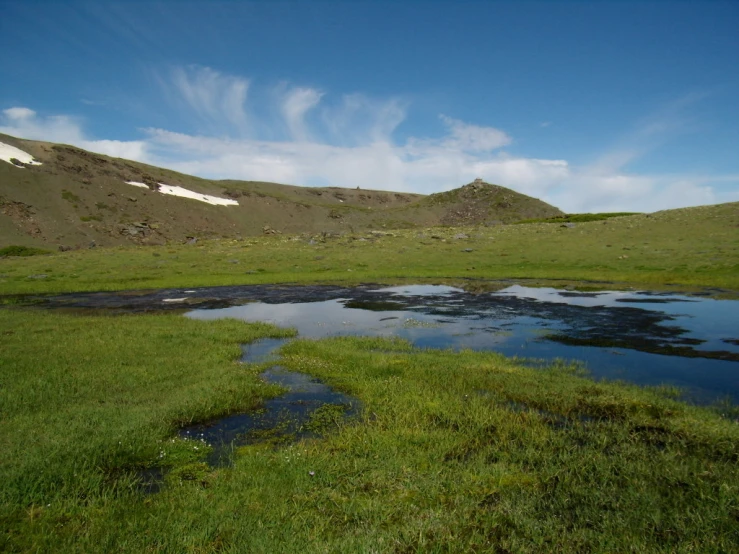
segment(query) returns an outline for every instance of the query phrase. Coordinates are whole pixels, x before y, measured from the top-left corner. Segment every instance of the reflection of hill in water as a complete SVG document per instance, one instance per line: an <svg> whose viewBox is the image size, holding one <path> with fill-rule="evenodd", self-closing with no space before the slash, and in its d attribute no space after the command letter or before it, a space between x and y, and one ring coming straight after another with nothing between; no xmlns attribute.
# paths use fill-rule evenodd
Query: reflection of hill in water
<svg viewBox="0 0 739 554"><path fill-rule="evenodd" d="M525 317L555 321L565 325L568 329L548 335L548 339L571 345L626 348L661 354L739 361L739 352L704 350L694 348L706 341L686 336L688 330L669 323L675 321L675 316L659 311L617 305L592 307L563 303L550 303L527 298L494 294L486 295L473 295L463 292L454 292L443 295L405 296L400 293L391 293L392 301L365 301L376 306L386 303L391 306L403 304L405 308L431 315L472 319L492 319L502 321ZM617 298L614 302L624 302L663 304L696 300L670 298ZM561 292L561 298L598 298L598 293L581 293ZM361 307L363 301L355 299L346 303L346 307ZM373 292L374 298L385 293Z"/></svg>
<svg viewBox="0 0 739 554"><path fill-rule="evenodd" d="M176 290L162 290L134 295L130 293L83 293L45 297L45 304L50 307L97 308L116 311L135 312L190 308L219 309L254 301L269 304L300 304L340 299L346 308L377 312L412 311L428 315L471 320L493 319L504 322L524 317L560 322L559 331L547 338L567 344L625 348L670 355L712 358L739 361L739 351L705 351L694 348L706 341L686 336L689 330L673 324L675 316L662 310L658 311L621 305L627 303L660 305L702 301L683 297L645 296L608 299L602 293L590 292L556 291L557 302L505 293L472 294L446 286L443 293L414 294L415 287L399 287L392 289L364 286L356 287L252 285L202 288L190 291ZM600 305L578 305L569 301L583 298L600 300ZM732 339L724 339L724 343L733 344ZM164 302L174 297L178 302Z"/></svg>

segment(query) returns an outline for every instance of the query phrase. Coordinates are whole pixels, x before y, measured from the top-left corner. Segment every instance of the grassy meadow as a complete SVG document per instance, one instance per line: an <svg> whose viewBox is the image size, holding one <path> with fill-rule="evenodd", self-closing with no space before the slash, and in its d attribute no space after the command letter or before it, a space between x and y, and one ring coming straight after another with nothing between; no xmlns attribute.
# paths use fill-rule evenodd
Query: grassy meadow
<svg viewBox="0 0 739 554"><path fill-rule="evenodd" d="M100 248L0 259L0 342L0 523L0 551L9 552L616 552L739 552L739 424L721 414L673 400L675 391L593 381L561 361L539 370L493 353L420 350L400 340L355 338L292 341L281 351L285 368L309 374L358 399L363 407L358 419L341 420L336 409L322 412L323 437L299 442L261 441L237 449L232 468L207 466L208 445L176 437L178 427L238 411L255 410L281 390L260 380L261 366L239 363L240 345L264 337L291 336L292 330L228 320L202 323L175 314L110 316L43 311L20 307L14 294L260 283L383 282L511 278L606 281L624 285L739 288L739 207L738 203L574 223L575 227L543 222L507 226L376 231L362 234L263 237L150 247ZM141 484L163 471L162 490L152 493Z"/></svg>
<svg viewBox="0 0 739 554"><path fill-rule="evenodd" d="M227 239L147 247L121 247L61 252L47 256L0 258L0 292L10 294L265 283L384 282L469 278L478 279L516 278L601 281L648 286L671 284L739 289L739 202L570 224L542 223L465 228L439 228L374 231L362 234L298 236L274 235L234 240Z"/></svg>
<svg viewBox="0 0 739 554"><path fill-rule="evenodd" d="M173 315L90 316L9 309L0 311L0 341L5 362L0 369L2 520L1 550L9 552L724 552L739 549L739 426L715 413L671 400L663 391L590 381L562 363L539 371L493 353L415 350L402 340L347 338L292 342L283 348L283 363L289 369L306 372L359 399L364 407L357 420L324 422L325 437L294 443L257 443L239 448L233 467L213 468L203 463L208 447L199 441L174 439L176 427L236 410L251 409L280 390L258 380L259 367L236 363L242 342L286 333L271 327L231 321L200 322ZM167 470L161 491L150 494L137 485L137 472L155 466Z"/></svg>

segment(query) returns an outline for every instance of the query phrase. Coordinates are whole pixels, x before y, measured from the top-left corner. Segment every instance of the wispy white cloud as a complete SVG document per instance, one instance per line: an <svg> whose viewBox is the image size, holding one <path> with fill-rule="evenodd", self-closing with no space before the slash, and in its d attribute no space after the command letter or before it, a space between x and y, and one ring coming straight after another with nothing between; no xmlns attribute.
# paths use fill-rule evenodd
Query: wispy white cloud
<svg viewBox="0 0 739 554"><path fill-rule="evenodd" d="M24 107L11 107L3 111L3 124L0 128L0 132L8 134L16 134L25 138L55 142L78 142L83 140L80 121L70 116L64 115L57 115L40 118L34 110Z"/></svg>
<svg viewBox="0 0 739 554"><path fill-rule="evenodd" d="M282 103L281 110L293 140L305 142L310 140L311 134L308 130L305 118L306 113L317 106L324 94L320 91L310 88L292 88L285 95Z"/></svg>
<svg viewBox="0 0 739 554"><path fill-rule="evenodd" d="M703 94L690 93L667 103L647 116L636 122L633 129L620 138L598 158L588 165L590 172L616 173L649 153L672 140L679 135L690 132L692 128L691 119L688 114L689 108L704 98Z"/></svg>
<svg viewBox="0 0 739 554"><path fill-rule="evenodd" d="M739 200L739 175L641 174L630 172L629 166L677 137L694 131L696 126L690 115L690 108L707 97L702 93L690 93L669 102L635 123L632 130L621 137L592 162L582 167L574 168L568 179L568 186L559 188L552 195L553 200L567 207L568 211L645 211ZM725 184L737 185L733 192L725 190Z"/></svg>
<svg viewBox="0 0 739 554"><path fill-rule="evenodd" d="M398 126L406 119L407 104L399 98L393 98L378 100L362 94L355 93L343 95L337 104L324 106L321 111L322 115L321 122L326 143L351 147L380 142L389 142Z"/></svg>
<svg viewBox="0 0 739 554"><path fill-rule="evenodd" d="M36 112L28 108L22 107L13 107L3 110L3 114L11 121L20 121L27 120L36 116Z"/></svg>
<svg viewBox="0 0 739 554"><path fill-rule="evenodd" d="M495 128L478 126L464 122L442 114L440 118L445 123L449 130L449 135L443 142L444 148L457 149L462 151L479 152L488 152L510 144L513 140L504 132Z"/></svg>
<svg viewBox="0 0 739 554"><path fill-rule="evenodd" d="M183 102L188 114L195 114L206 128L212 130L221 128L234 129L243 134L247 129L248 120L245 108L250 81L241 77L224 74L208 67L195 66L176 67L172 70L171 78L161 80L171 87L171 91Z"/></svg>
<svg viewBox="0 0 739 554"><path fill-rule="evenodd" d="M589 165L574 166L565 159L546 159L517 156L505 150L514 139L501 129L472 124L446 115L439 115L446 132L440 137L410 137L403 141L395 140L395 132L407 117L408 103L399 98L376 99L358 93L335 98L314 88L283 85L274 91L271 102L277 105L277 120L247 114L248 80L203 68L181 68L173 73L171 85L187 110L182 114L205 124L200 134L176 132L169 129L143 129L143 139L129 142L94 140L84 135L82 121L66 115L41 117L26 107L8 108L0 118L0 132L22 137L76 144L83 148L153 164L204 177L271 181L303 185L325 185L431 193L458 187L478 177L548 201L568 212L597 211L647 211L739 199L739 175L660 175L636 174L628 171L629 164L685 128L685 111L692 99L677 103L636 125L634 131ZM251 131L269 126L286 131L281 139L242 132L247 123ZM267 113L253 109L251 113Z"/></svg>
<svg viewBox="0 0 739 554"><path fill-rule="evenodd" d="M31 139L77 145L82 148L112 156L143 161L147 161L146 143L142 141L94 140L86 138L82 130L82 122L76 118L64 115L56 115L44 117L39 116L35 111L25 107L11 107L3 111L0 120L0 133Z"/></svg>

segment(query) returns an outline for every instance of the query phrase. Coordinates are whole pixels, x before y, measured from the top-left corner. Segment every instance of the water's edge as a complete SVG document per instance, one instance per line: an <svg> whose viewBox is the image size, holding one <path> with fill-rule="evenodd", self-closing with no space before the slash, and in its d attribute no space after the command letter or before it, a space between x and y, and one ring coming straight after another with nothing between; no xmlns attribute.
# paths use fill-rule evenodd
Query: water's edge
<svg viewBox="0 0 739 554"><path fill-rule="evenodd" d="M312 419L317 411L327 406L336 407L334 413L340 413L343 420L356 417L361 409L357 399L336 391L309 375L290 371L276 363L261 373L260 377L267 383L278 385L288 390L284 394L266 401L260 410L233 414L206 422L201 422L181 428L178 433L179 437L187 439L203 440L213 448L206 462L213 466L226 466L232 464L234 451L241 446L266 441L282 443L320 436L322 430ZM263 339L243 346L242 363L261 364L280 361L276 352L291 339Z"/></svg>

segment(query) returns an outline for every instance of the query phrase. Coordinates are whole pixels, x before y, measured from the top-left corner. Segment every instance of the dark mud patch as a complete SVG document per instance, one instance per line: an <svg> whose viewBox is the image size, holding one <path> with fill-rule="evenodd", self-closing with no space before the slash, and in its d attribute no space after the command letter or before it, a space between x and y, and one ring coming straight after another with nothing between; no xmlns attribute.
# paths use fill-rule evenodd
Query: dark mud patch
<svg viewBox="0 0 739 554"><path fill-rule="evenodd" d="M45 299L39 296L22 294L24 295L8 295L0 296L0 307L24 306L43 305L45 304Z"/></svg>
<svg viewBox="0 0 739 554"><path fill-rule="evenodd" d="M376 285L367 285L358 287L267 285L244 285L238 286L205 287L194 289L167 289L136 291L92 292L74 293L55 295L25 295L14 299L15 304L32 304L53 309L61 307L101 309L126 313L139 313L177 311L184 309L219 309L241 305L251 302L286 303L309 302L352 297L351 291L369 290L380 287Z"/></svg>
<svg viewBox="0 0 739 554"><path fill-rule="evenodd" d="M31 305L52 308L65 306L70 307L107 309L131 313L178 310L189 307L208 309L217 309L241 305L248 302L279 303L295 303L318 302L336 299L344 299L348 302L356 302L358 308L371 310L384 311L408 308L408 299L401 293L394 292L383 295L378 291L387 290L386 285L374 284L363 284L351 286L329 285L241 285L193 288L89 292L42 295L0 295L0 304ZM483 300L523 281L516 280L476 281L467 280L461 284L463 288L441 287L453 290L452 297L479 297ZM560 290L556 293L563 298L597 298L605 294L603 285L612 284L608 282L593 281L588 283L594 290L582 290L589 287L580 286L577 290ZM666 298L680 292L648 291L633 291L634 302L657 303L675 302ZM429 294L415 293L410 295L417 301L425 298L439 299L438 286L428 285L395 286L394 289L427 290ZM732 293L723 289L711 288L686 292L681 301L687 301L688 296L699 298L708 296L725 295ZM594 284L602 285L595 290Z"/></svg>
<svg viewBox="0 0 739 554"><path fill-rule="evenodd" d="M570 346L586 346L602 348L608 348L631 349L649 353L670 356L677 356L687 358L701 358L728 361L739 362L739 352L733 352L722 350L697 350L688 345L700 344L704 342L696 339L685 338L681 339L682 344L676 344L647 340L643 340L638 337L632 337L628 340L622 339L611 339L601 336L588 337L586 332L583 336L572 336L564 334L549 334L546 339Z"/></svg>
<svg viewBox="0 0 739 554"><path fill-rule="evenodd" d="M694 300L681 299L663 298L656 297L652 298L628 298L616 299L616 302L638 304L666 304L678 302L683 302L696 301Z"/></svg>
<svg viewBox="0 0 739 554"><path fill-rule="evenodd" d="M382 301L354 300L350 300L345 302L345 307L352 309L360 309L379 312L386 311L401 311L407 307L401 302Z"/></svg>

